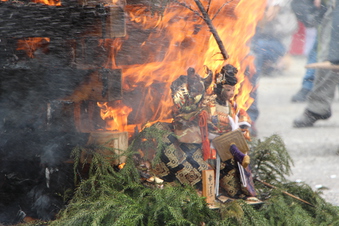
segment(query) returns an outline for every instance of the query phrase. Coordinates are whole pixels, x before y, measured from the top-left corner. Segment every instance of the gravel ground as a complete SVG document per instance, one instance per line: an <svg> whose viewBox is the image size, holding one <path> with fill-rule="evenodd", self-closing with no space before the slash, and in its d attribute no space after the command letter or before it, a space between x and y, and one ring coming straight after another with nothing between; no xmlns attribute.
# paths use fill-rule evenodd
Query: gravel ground
<svg viewBox="0 0 339 226"><path fill-rule="evenodd" d="M302 56L291 56L290 66L282 73L274 73L270 76L261 76L259 83L258 98L260 113L259 119L256 124L258 131L258 138L264 138L276 134L280 135L284 141L289 152L294 162L292 169L292 174L288 178L293 181L301 181L305 182L315 190L321 187L326 188L323 192L322 196L326 201L339 206L339 167L337 164L339 161L339 104L338 92L332 106L332 117L327 120L317 121L313 127L305 128L293 128L292 123L294 119L302 113L307 103L292 103L291 98L301 87L301 83L305 70L306 58Z"/></svg>

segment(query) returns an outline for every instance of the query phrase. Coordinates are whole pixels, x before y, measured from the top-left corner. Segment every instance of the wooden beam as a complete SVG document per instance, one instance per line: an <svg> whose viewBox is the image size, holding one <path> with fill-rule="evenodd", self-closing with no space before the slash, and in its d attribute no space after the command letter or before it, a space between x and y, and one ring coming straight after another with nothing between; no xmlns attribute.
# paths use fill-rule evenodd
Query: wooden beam
<svg viewBox="0 0 339 226"><path fill-rule="evenodd" d="M122 37L126 35L124 10L120 7L110 6L67 6L51 6L39 4L29 4L25 5L11 2L0 2L0 37L4 38L45 37L57 37L65 39L73 39L79 37L90 37L107 38Z"/></svg>

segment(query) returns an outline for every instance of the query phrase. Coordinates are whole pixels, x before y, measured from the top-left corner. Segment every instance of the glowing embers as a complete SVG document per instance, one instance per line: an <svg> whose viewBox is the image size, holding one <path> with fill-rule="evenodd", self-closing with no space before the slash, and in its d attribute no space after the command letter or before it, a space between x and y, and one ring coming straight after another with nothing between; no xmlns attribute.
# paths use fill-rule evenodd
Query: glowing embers
<svg viewBox="0 0 339 226"><path fill-rule="evenodd" d="M34 53L39 49L45 54L49 51L48 49L48 45L50 41L50 38L44 37L31 37L29 38L21 39L17 41L17 50L24 50L29 58L33 58L35 57Z"/></svg>

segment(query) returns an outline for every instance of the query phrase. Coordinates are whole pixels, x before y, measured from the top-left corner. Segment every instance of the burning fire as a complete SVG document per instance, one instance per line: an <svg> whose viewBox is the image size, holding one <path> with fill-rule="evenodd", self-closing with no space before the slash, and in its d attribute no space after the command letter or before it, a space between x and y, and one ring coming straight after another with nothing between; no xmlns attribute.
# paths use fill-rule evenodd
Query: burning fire
<svg viewBox="0 0 339 226"><path fill-rule="evenodd" d="M32 2L37 3L41 3L46 5L61 6L61 1L59 0L32 0Z"/></svg>
<svg viewBox="0 0 339 226"><path fill-rule="evenodd" d="M48 51L47 46L50 41L50 38L42 37L32 37L34 38L29 38L18 40L17 45L17 50L21 50L25 51L29 58L34 58L34 52L41 47L42 51Z"/></svg>
<svg viewBox="0 0 339 226"><path fill-rule="evenodd" d="M106 130L111 130L126 131L127 127L127 118L128 114L132 111L132 109L124 105L122 105L121 101L115 101L112 106L109 106L109 102L97 102L97 104L101 109L101 118L106 121Z"/></svg>
<svg viewBox="0 0 339 226"><path fill-rule="evenodd" d="M201 0L221 39L230 58L224 60L218 45L194 0L185 0L178 4L173 4L166 8L162 14L150 11L149 7L137 5L125 5L125 10L128 14L128 22L136 31L123 38L108 39L102 40L105 44L111 46L111 50L108 56L109 60L103 67L115 69L121 67L123 76L123 100L112 103L97 103L101 110L102 119L107 122L106 129L133 132L136 126L143 127L157 121L171 121L173 103L170 91L170 87L173 81L181 75L185 75L188 68L193 67L204 78L204 65L214 72L218 72L225 63L231 64L238 68L238 82L236 91L238 107L247 109L253 101L249 95L252 89L249 79L245 74L248 69L253 72L254 68L253 63L254 58L249 56L250 48L248 44L254 34L257 23L261 18L264 12L266 0L231 0L226 2L217 0L205 1ZM18 41L18 49L25 50L30 57L34 57L35 50L40 47L43 42L49 42L49 38L32 38ZM132 54L124 56L121 64L116 59L125 42L129 43L129 39L134 40L133 45L140 43L131 52ZM59 0L51 1L44 4L61 4Z"/></svg>
<svg viewBox="0 0 339 226"><path fill-rule="evenodd" d="M219 71L224 64L229 63L238 68L237 100L239 107L246 109L250 106L253 100L249 97L252 87L245 73L247 69L253 69L253 57L248 56L250 51L249 41L254 34L256 25L264 12L266 0L243 0L223 2L219 1L202 1L209 15L230 57L227 61L223 59L216 41L201 16L197 16L198 8L193 0L187 0L184 5L172 5L164 10L163 15L153 14L146 7L136 6L127 6L126 10L132 23L136 23L144 30L150 30L148 38L139 45L145 59L145 64L123 65L117 65L123 69L123 86L125 93L136 91L140 87L144 87L138 95L139 103L137 107L126 101L125 104L133 108L129 118L132 124L140 124L150 122L167 120L171 118L171 109L173 104L170 92L170 84L181 75L185 75L188 67L194 67L201 76L205 76L203 72L205 65L215 72ZM208 7L207 2L211 3Z"/></svg>
<svg viewBox="0 0 339 226"><path fill-rule="evenodd" d="M61 1L59 0L32 0L32 2L37 3L41 3L46 5L57 6L61 6ZM0 2L3 1L8 1L6 0L0 0Z"/></svg>

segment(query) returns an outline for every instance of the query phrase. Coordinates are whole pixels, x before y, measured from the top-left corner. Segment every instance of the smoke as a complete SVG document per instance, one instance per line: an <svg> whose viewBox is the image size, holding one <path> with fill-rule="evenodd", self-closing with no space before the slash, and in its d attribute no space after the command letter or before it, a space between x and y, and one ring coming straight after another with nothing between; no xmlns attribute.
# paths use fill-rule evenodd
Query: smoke
<svg viewBox="0 0 339 226"><path fill-rule="evenodd" d="M0 70L0 191L0 224L10 225L22 222L26 216L44 220L52 220L64 204L64 195L67 190L74 188L74 180L73 165L66 163L74 146L86 144L88 134L77 133L73 125L56 119L54 128L47 125L47 103L61 99L71 94L76 86L87 76L87 72L83 70L77 70L66 65L66 61L62 55L50 54L46 58L40 57L29 59L18 58L16 61L0 58L0 62L12 62L2 66Z"/></svg>

